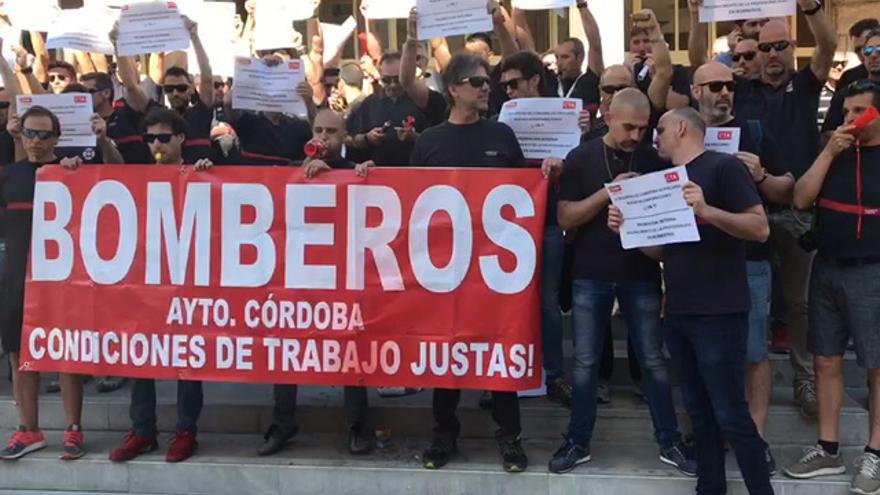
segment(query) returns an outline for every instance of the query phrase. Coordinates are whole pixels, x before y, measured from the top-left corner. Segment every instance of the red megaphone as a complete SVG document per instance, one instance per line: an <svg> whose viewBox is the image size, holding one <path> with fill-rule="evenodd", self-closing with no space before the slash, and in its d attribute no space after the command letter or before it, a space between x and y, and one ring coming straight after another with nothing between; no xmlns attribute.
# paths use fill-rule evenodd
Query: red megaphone
<svg viewBox="0 0 880 495"><path fill-rule="evenodd" d="M323 158L326 153L327 149L326 144L322 140L318 139L312 139L305 144L304 148L304 152L307 157L312 158Z"/></svg>

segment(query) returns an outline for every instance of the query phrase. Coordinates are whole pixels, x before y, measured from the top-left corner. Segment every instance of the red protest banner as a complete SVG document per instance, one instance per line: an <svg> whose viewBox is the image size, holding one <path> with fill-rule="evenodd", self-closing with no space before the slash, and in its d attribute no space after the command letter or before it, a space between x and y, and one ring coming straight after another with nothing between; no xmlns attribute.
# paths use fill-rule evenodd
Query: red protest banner
<svg viewBox="0 0 880 495"><path fill-rule="evenodd" d="M74 171L49 166L39 170L34 205L33 239L27 283L21 355L22 369L150 378L337 385L402 386L519 390L539 387L541 373L538 280L547 185L537 169L376 169L364 180L350 171L332 171L307 181L299 168L218 167L206 172L159 166L86 166Z"/></svg>

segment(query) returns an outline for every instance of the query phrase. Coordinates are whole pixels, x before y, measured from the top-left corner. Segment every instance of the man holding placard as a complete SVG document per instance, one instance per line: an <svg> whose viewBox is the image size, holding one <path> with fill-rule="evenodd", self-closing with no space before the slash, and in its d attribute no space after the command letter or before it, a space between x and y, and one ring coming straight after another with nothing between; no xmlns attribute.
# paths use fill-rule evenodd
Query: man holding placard
<svg viewBox="0 0 880 495"><path fill-rule="evenodd" d="M750 302L746 268L745 241L765 242L768 238L769 228L760 197L748 171L736 157L704 150L706 124L694 109L685 108L665 113L658 125L658 154L678 166L685 166L689 179L683 190L684 197L698 219L700 241L645 248L644 253L663 262L666 291L664 334L693 428L698 480L696 493L726 493L725 441L731 446L750 495L772 495L766 456L767 445L760 436L750 416L745 396L744 369ZM617 233L626 220L615 206L610 206L607 225Z"/></svg>
<svg viewBox="0 0 880 495"><path fill-rule="evenodd" d="M643 135L649 128L651 106L647 97L634 87L617 91L605 116L609 126L607 134L583 144L568 154L560 180L559 225L566 230L576 230L574 245L573 334L575 349L572 413L565 439L550 461L549 470L555 473L565 473L591 460L590 442L597 414L596 397L598 387L599 363L614 301L618 299L636 355L644 372L645 390L655 429L655 436L660 448L660 459L692 477L696 472L696 465L683 446L674 409L667 365L664 358L660 316L662 298L659 264L637 250L623 250L618 236L606 228L609 199L604 183L628 179L638 174L653 172L667 167L651 147L643 143Z"/></svg>
<svg viewBox="0 0 880 495"><path fill-rule="evenodd" d="M697 70L694 76L693 97L699 104L699 111L710 130L707 134L707 148L711 139L731 137L735 134L740 139L732 145L736 155L748 168L765 204L790 205L795 180L783 164L782 154L774 137L765 129L760 121L744 121L732 115L736 84L731 69L718 62L710 62ZM771 289L770 243L748 242L746 246L747 271L751 302L745 361L746 365L745 383L750 412L760 434L764 436L773 382L771 363L768 359L768 332ZM768 450L768 459L773 467L770 472L775 472L775 463Z"/></svg>

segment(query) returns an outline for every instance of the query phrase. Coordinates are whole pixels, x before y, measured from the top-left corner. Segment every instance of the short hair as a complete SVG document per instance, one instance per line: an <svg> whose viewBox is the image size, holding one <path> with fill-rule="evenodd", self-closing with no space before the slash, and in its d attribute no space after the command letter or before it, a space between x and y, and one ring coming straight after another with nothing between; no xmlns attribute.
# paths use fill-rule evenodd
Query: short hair
<svg viewBox="0 0 880 495"><path fill-rule="evenodd" d="M650 37L650 35L649 31L645 28L639 27L635 27L635 26L630 29L630 37L645 36Z"/></svg>
<svg viewBox="0 0 880 495"><path fill-rule="evenodd" d="M109 74L100 72L92 72L83 75L79 78L83 82L94 82L97 90L99 91L110 90L110 101L114 100L115 96L115 90L111 76Z"/></svg>
<svg viewBox="0 0 880 495"><path fill-rule="evenodd" d="M453 99L449 89L451 86L459 84L462 79L475 70L482 66L489 74L490 68L487 62L481 58L477 56L465 53L458 53L452 57L443 74L443 85L445 89L447 98L453 104Z"/></svg>
<svg viewBox="0 0 880 495"><path fill-rule="evenodd" d="M875 31L880 28L880 20L873 18L866 18L858 21L853 24L850 28L848 32L849 36L853 38L858 37L866 31Z"/></svg>
<svg viewBox="0 0 880 495"><path fill-rule="evenodd" d="M90 93L87 87L80 83L75 82L69 84L62 90L62 94L71 93Z"/></svg>
<svg viewBox="0 0 880 495"><path fill-rule="evenodd" d="M143 125L145 129L151 126L158 125L164 125L171 128L173 134L178 135L185 134L187 130L187 124L183 117L178 113L170 109L158 107L155 107L148 111L144 119Z"/></svg>
<svg viewBox="0 0 880 495"><path fill-rule="evenodd" d="M520 70L524 79L530 79L536 75L539 75L539 91L543 92L543 81L544 67L542 62L538 55L530 51L521 51L504 58L501 63L500 71L505 72L511 70Z"/></svg>
<svg viewBox="0 0 880 495"><path fill-rule="evenodd" d="M576 57L584 56L585 52L585 47L583 42L580 38L570 37L563 40L559 43L560 45L566 43L572 43L574 46L574 52Z"/></svg>
<svg viewBox="0 0 880 495"><path fill-rule="evenodd" d="M45 117L50 119L52 126L52 132L57 136L61 136L61 126L58 117L52 112L43 106L35 105L25 111L20 120L21 122L22 128L24 128L27 120L32 117Z"/></svg>
<svg viewBox="0 0 880 495"><path fill-rule="evenodd" d="M73 79L76 79L77 73L75 67L71 64L65 61L61 60L56 60L50 62L47 67L47 72L56 69L61 69L66 71L70 73L73 77Z"/></svg>
<svg viewBox="0 0 880 495"><path fill-rule="evenodd" d="M363 84L364 74L358 63L354 62L345 62L340 69L340 77L347 85L359 88L361 88Z"/></svg>
<svg viewBox="0 0 880 495"><path fill-rule="evenodd" d="M672 114L678 118L685 121L690 125L699 130L702 135L705 135L707 126L705 121L697 111L691 107L683 107L672 111Z"/></svg>
<svg viewBox="0 0 880 495"><path fill-rule="evenodd" d="M847 98L864 94L873 94L872 105L878 110L880 110L880 84L867 80L861 80L852 83L846 87L846 98Z"/></svg>
<svg viewBox="0 0 880 495"><path fill-rule="evenodd" d="M467 36L464 43L468 43L476 41L480 41L485 43L488 47L491 52L492 50L492 42L491 37L488 33L477 32L479 33L474 33Z"/></svg>
<svg viewBox="0 0 880 495"><path fill-rule="evenodd" d="M880 28L877 28L867 33L866 37L866 41L876 37L880 37Z"/></svg>
<svg viewBox="0 0 880 495"><path fill-rule="evenodd" d="M378 65L380 65L401 60L401 56L400 52L394 51L389 51L382 53L379 59Z"/></svg>
<svg viewBox="0 0 880 495"><path fill-rule="evenodd" d="M162 79L163 83L166 78L170 76L175 77L184 77L188 82L192 83L193 79L188 71L180 67L172 66L167 69L164 73Z"/></svg>

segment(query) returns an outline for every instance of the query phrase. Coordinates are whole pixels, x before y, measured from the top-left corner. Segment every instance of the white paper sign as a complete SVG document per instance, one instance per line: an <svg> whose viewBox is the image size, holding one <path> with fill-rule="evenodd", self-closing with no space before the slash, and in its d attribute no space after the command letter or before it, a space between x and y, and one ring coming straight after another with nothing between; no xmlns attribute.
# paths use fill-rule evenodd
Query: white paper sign
<svg viewBox="0 0 880 495"><path fill-rule="evenodd" d="M628 180L610 183L604 185L613 204L619 208L624 219L620 232L622 247L626 249L699 241L700 237L693 210L684 200L682 189L688 178L686 168L682 166L641 176Z"/></svg>
<svg viewBox="0 0 880 495"><path fill-rule="evenodd" d="M362 0L361 8L365 18L370 20L391 19L405 19L409 17L409 12L416 4L416 0Z"/></svg>
<svg viewBox="0 0 880 495"><path fill-rule="evenodd" d="M503 105L498 120L512 128L527 159L536 159L541 160L548 157L563 158L580 143L581 131L578 125L578 117L582 107L582 99L550 98L525 98L508 101Z"/></svg>
<svg viewBox="0 0 880 495"><path fill-rule="evenodd" d="M417 28L419 38L424 40L469 33L491 31L493 27L492 19L487 9L486 0L417 0L418 17Z"/></svg>
<svg viewBox="0 0 880 495"><path fill-rule="evenodd" d="M96 147L96 135L92 132L90 119L94 112L91 94L75 93L61 94L21 95L17 96L17 108L20 115L33 106L44 106L58 117L61 125L61 134L57 147Z"/></svg>
<svg viewBox="0 0 880 495"><path fill-rule="evenodd" d="M699 19L700 23L719 22L755 18L780 17L796 15L796 0L705 0L703 5L699 10Z"/></svg>
<svg viewBox="0 0 880 495"><path fill-rule="evenodd" d="M131 56L148 53L154 53L184 50L189 47L190 38L179 12L174 2L158 1L133 3L122 6L119 22L117 47L119 56Z"/></svg>
<svg viewBox="0 0 880 495"><path fill-rule="evenodd" d="M513 0L512 4L514 8L517 8L523 10L542 10L563 9L575 5L575 0Z"/></svg>
<svg viewBox="0 0 880 495"><path fill-rule="evenodd" d="M339 25L327 23L321 23L321 28L324 41L324 46L323 61L325 65L329 64L347 41L349 40L357 27L357 23L353 16L349 16L343 24Z"/></svg>
<svg viewBox="0 0 880 495"><path fill-rule="evenodd" d="M705 146L707 150L715 151L720 153L733 154L740 151L741 128L717 128L711 127L706 129Z"/></svg>
<svg viewBox="0 0 880 495"><path fill-rule="evenodd" d="M59 15L60 11L57 0L7 0L4 4L7 13L13 26L19 30L45 32L49 31L56 17Z"/></svg>
<svg viewBox="0 0 880 495"><path fill-rule="evenodd" d="M274 112L301 115L306 115L307 111L305 103L296 92L296 86L306 78L302 61L298 60L293 60L273 66L266 65L262 60L239 57L235 60L233 94L233 109Z"/></svg>
<svg viewBox="0 0 880 495"><path fill-rule="evenodd" d="M243 53L235 41L235 4L226 2L206 2L201 5L198 27L200 39L210 62L213 74L228 77L232 76L234 69L234 60L236 55L247 55L246 49ZM189 72L193 74L199 74L197 57L192 46L187 51L187 56Z"/></svg>
<svg viewBox="0 0 880 495"><path fill-rule="evenodd" d="M114 47L108 36L116 19L116 12L106 7L82 7L84 8L63 10L56 19L48 33L46 47L50 49L67 48L87 52L114 55Z"/></svg>
<svg viewBox="0 0 880 495"><path fill-rule="evenodd" d="M294 15L293 2L289 0L258 0L256 5L255 18L254 48L258 50L288 48L297 47L294 39L296 32L293 27ZM301 2L311 0L297 0Z"/></svg>

